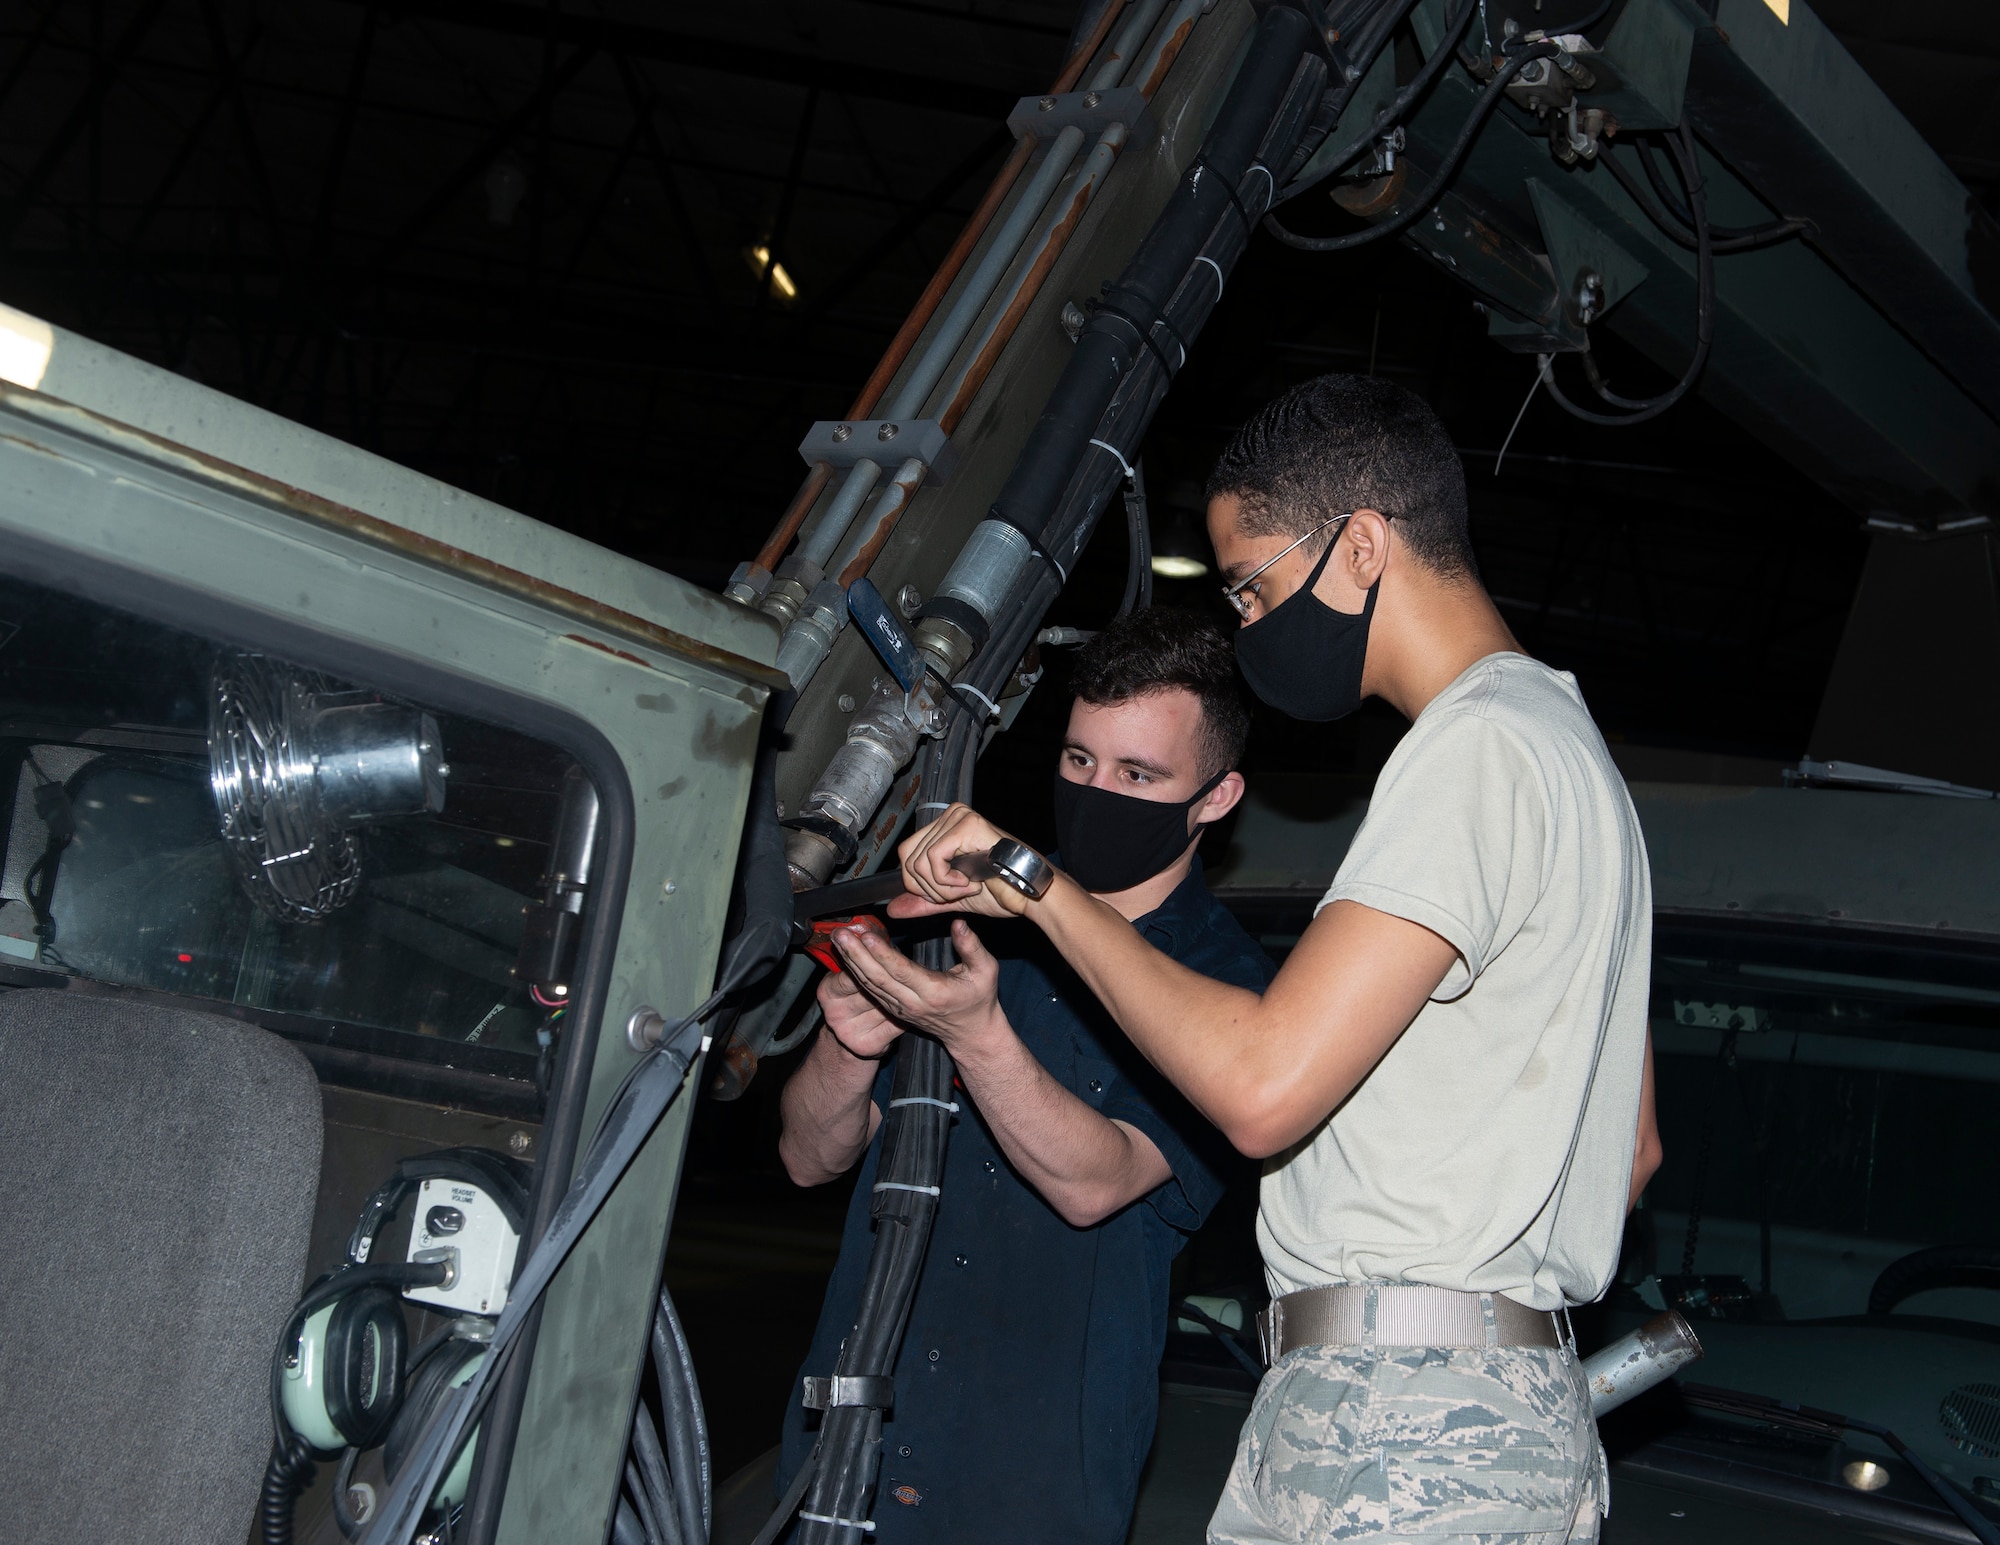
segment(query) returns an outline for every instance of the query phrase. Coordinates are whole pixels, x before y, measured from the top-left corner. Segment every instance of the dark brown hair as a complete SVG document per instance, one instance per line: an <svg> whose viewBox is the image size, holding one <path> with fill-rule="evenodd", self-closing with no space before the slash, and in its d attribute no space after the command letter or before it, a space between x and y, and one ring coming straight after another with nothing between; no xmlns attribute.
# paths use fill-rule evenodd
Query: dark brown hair
<svg viewBox="0 0 2000 1545"><path fill-rule="evenodd" d="M1249 729L1249 712L1237 675L1232 643L1218 624L1189 611L1151 606L1116 619L1077 651L1071 686L1076 698L1098 707L1116 704L1168 689L1184 689L1196 695L1202 709L1202 746L1207 776L1237 767Z"/></svg>

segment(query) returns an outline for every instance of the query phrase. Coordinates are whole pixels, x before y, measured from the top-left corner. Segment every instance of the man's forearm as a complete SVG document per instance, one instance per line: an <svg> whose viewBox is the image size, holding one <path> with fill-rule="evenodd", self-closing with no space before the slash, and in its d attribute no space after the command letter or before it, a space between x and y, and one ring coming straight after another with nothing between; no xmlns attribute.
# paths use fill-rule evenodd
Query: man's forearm
<svg viewBox="0 0 2000 1545"><path fill-rule="evenodd" d="M787 1082L781 1098L782 1131L779 1143L780 1157L793 1181L800 1185L820 1185L845 1173L863 1154L882 1116L869 1097L880 1063L850 1054L823 1026L806 1056Z"/></svg>
<svg viewBox="0 0 2000 1545"><path fill-rule="evenodd" d="M1123 917L1070 881L1062 880L1029 913L1138 1048L1193 1104L1226 1132L1246 1066L1243 1056L1247 1028L1260 1007L1259 995L1200 975L1159 952Z"/></svg>
<svg viewBox="0 0 2000 1545"><path fill-rule="evenodd" d="M1337 902L1317 916L1268 990L1261 995L1203 977L1156 951L1120 915L1064 877L1028 911L1141 1051L1240 1151L1265 1158L1307 1134L1356 1087L1416 1014L1455 957L1450 944L1420 926L1351 902Z"/></svg>
<svg viewBox="0 0 2000 1545"><path fill-rule="evenodd" d="M1058 1083L1027 1049L1002 1016L972 1036L954 1037L953 1051L960 1078L1013 1167L1065 1220L1078 1227L1091 1227L1170 1178L1170 1168L1152 1141L1128 1125L1106 1118Z"/></svg>

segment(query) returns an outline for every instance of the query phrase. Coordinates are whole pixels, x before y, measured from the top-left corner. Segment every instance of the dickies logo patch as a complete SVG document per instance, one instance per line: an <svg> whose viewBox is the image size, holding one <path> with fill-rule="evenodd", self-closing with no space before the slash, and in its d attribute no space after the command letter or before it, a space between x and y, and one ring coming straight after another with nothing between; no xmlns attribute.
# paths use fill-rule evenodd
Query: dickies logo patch
<svg viewBox="0 0 2000 1545"><path fill-rule="evenodd" d="M893 1487L889 1495L900 1504L913 1507L920 1505L924 1495L920 1489L908 1484Z"/></svg>

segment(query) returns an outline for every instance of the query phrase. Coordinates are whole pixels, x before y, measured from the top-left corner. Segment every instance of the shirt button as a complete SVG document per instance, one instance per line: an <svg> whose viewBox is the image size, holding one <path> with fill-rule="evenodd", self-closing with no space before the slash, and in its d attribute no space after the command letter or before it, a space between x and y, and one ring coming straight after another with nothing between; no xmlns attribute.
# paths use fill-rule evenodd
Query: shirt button
<svg viewBox="0 0 2000 1545"><path fill-rule="evenodd" d="M1089 1089L1092 1093L1102 1093L1102 1085L1100 1081L1096 1080L1091 1080L1088 1085Z"/></svg>
<svg viewBox="0 0 2000 1545"><path fill-rule="evenodd" d="M940 1361L941 1353L938 1349L931 1349L928 1353L928 1360L933 1363Z"/></svg>
<svg viewBox="0 0 2000 1545"><path fill-rule="evenodd" d="M997 1172L995 1163L991 1160L983 1161L983 1166L986 1172L990 1174Z"/></svg>
<svg viewBox="0 0 2000 1545"><path fill-rule="evenodd" d="M968 1263L968 1257L963 1254L958 1254L954 1256L954 1263L960 1267L965 1267Z"/></svg>
<svg viewBox="0 0 2000 1545"><path fill-rule="evenodd" d="M1059 995L1052 991L1049 995L1049 1002L1055 1002L1059 1001Z"/></svg>
<svg viewBox="0 0 2000 1545"><path fill-rule="evenodd" d="M912 1450L909 1445L901 1445L898 1451L900 1456L906 1458L911 1456Z"/></svg>

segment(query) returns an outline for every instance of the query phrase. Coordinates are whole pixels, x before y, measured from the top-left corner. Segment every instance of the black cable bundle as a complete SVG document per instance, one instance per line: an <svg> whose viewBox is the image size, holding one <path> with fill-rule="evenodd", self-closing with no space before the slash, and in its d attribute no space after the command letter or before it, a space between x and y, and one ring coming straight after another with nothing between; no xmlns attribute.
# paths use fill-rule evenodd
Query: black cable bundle
<svg viewBox="0 0 2000 1545"><path fill-rule="evenodd" d="M712 1471L708 1435L688 1341L668 1291L661 1289L651 1334L651 1348L663 1419L657 1425L642 1398L635 1408L631 1443L625 1469L625 1486L614 1517L613 1538L617 1545L706 1545L712 1522Z"/></svg>
<svg viewBox="0 0 2000 1545"><path fill-rule="evenodd" d="M1290 108L1296 117L1278 164L1284 166L1323 89L1325 62L1307 54L1311 28L1303 13L1283 6L1264 12L1247 55L1205 140L1134 257L1080 332L1067 364L991 514L1035 539L1047 528L1115 395L1141 356L1151 355L1172 372L1182 365L1185 343L1156 336L1160 319L1175 291L1184 285L1225 215L1241 220L1246 232L1276 193L1276 176L1258 156L1280 110ZM1260 191L1247 207L1239 192L1248 177ZM1220 272L1208 281L1220 290Z"/></svg>
<svg viewBox="0 0 2000 1545"><path fill-rule="evenodd" d="M1705 185L1701 177L1693 134L1684 122L1669 142L1685 185L1688 205L1696 234L1697 308L1695 345L1688 367L1678 382L1666 392L1649 399L1630 399L1612 392L1603 380L1589 351L1581 355L1586 375L1595 393L1608 404L1628 411L1618 414L1602 414L1577 406L1562 392L1553 375L1553 355L1539 356L1540 380L1558 405L1585 422L1615 427L1640 422L1659 416L1685 395L1699 376L1708 358L1715 326L1714 249L1707 220Z"/></svg>
<svg viewBox="0 0 2000 1545"><path fill-rule="evenodd" d="M1014 593L995 609L995 630L958 682L992 701L1026 650L1129 464L1119 453L1089 458L1090 441L1136 445L1278 186L1270 167L1289 168L1313 123L1325 84L1326 63L1308 52L1311 28L1302 12L1278 6L1264 13L1251 49L1197 157L1139 250L1087 325L993 512L1037 540L1053 561L1031 566ZM857 1315L834 1372L842 1378L892 1375L937 1209L949 1128L954 1069L947 1050L929 1037L910 1033L901 1042L872 1205L876 1235ZM884 1413L874 1406L842 1405L827 1409L816 1450L755 1542L770 1545L799 1506L799 1545L854 1545L869 1529ZM963 713L930 749L921 784L924 803L968 800L985 721ZM918 962L941 971L953 962L947 939L919 945ZM1407 5L1372 7L1393 19L1381 25L1384 39Z"/></svg>

